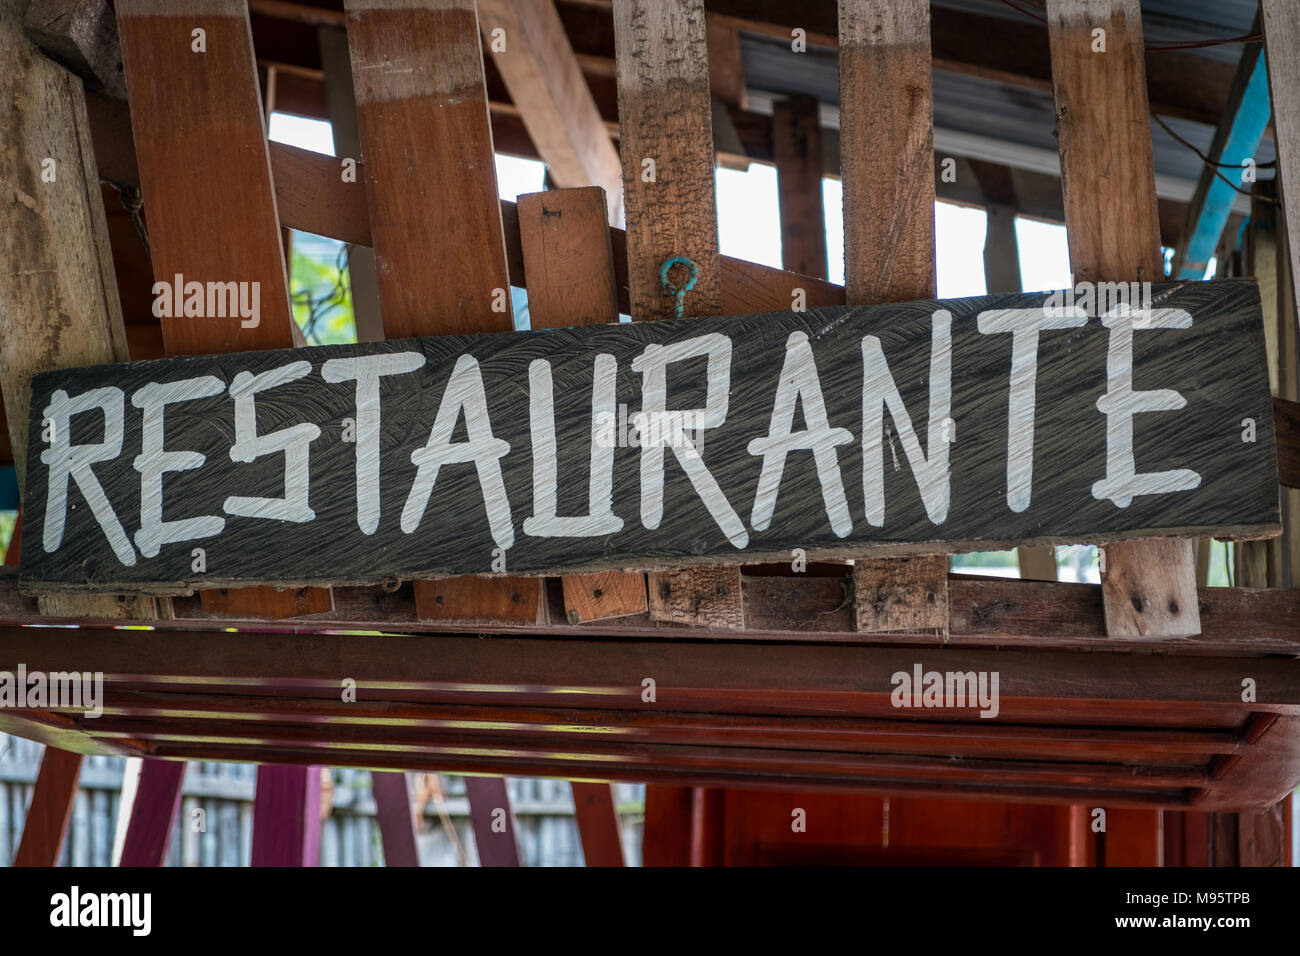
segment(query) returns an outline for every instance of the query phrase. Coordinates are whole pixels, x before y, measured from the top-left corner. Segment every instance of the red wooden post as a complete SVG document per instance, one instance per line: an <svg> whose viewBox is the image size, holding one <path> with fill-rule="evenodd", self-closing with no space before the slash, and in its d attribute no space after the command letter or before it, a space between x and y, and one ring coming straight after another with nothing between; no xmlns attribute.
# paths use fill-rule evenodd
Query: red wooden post
<svg viewBox="0 0 1300 956"><path fill-rule="evenodd" d="M505 779L500 777L466 776L465 780L471 818L480 864L485 867L516 867L521 865L520 852Z"/></svg>
<svg viewBox="0 0 1300 956"><path fill-rule="evenodd" d="M20 844L13 862L13 866L53 866L57 864L72 812L83 755L47 746L36 781Z"/></svg>
<svg viewBox="0 0 1300 956"><path fill-rule="evenodd" d="M583 782L573 781L572 786L576 818L587 866L611 866L620 867L625 865L620 837L616 805L612 784L601 782Z"/></svg>
<svg viewBox="0 0 1300 956"><path fill-rule="evenodd" d="M377 821L380 828L386 866L391 867L419 867L419 861L415 820L413 816L407 775L403 772L377 772L372 772L372 791L377 807Z"/></svg>
<svg viewBox="0 0 1300 956"><path fill-rule="evenodd" d="M263 765L258 767L254 811L251 862L253 866L316 866L319 862L321 779L321 768L317 766L279 765Z"/></svg>
<svg viewBox="0 0 1300 956"><path fill-rule="evenodd" d="M183 780L187 763L180 761L145 759L142 764L139 780L121 855L120 866L162 866L168 853L175 819L181 805Z"/></svg>

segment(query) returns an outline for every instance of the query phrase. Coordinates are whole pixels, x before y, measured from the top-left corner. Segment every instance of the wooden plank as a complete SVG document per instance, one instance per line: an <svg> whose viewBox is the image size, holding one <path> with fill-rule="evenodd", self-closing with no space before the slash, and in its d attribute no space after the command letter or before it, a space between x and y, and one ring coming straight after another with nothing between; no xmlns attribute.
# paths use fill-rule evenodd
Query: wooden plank
<svg viewBox="0 0 1300 956"><path fill-rule="evenodd" d="M408 779L405 773L375 771L371 773L372 791L376 804L376 820L380 829L383 846L385 865L389 867L419 867L419 861L416 817L413 811Z"/></svg>
<svg viewBox="0 0 1300 956"><path fill-rule="evenodd" d="M522 865L515 823L505 779L501 777L465 776L465 783L470 809L470 814L480 866L489 867L517 867Z"/></svg>
<svg viewBox="0 0 1300 956"><path fill-rule="evenodd" d="M513 329L506 261L474 0L403 2L383 0L350 0L345 4L362 148L367 160L364 171L379 283L385 337L497 332ZM503 578L461 583L416 583L416 605L422 619L535 620L540 583Z"/></svg>
<svg viewBox="0 0 1300 956"><path fill-rule="evenodd" d="M923 630L937 630L945 636L949 627L948 560L946 555L926 555L899 559L857 559L853 566L855 621L857 631L900 632Z"/></svg>
<svg viewBox="0 0 1300 956"><path fill-rule="evenodd" d="M709 87L712 96L723 103L743 110L748 108L747 92L739 30L735 24L723 18L706 14L706 31Z"/></svg>
<svg viewBox="0 0 1300 956"><path fill-rule="evenodd" d="M1282 189L1293 197L1300 196L1300 97L1294 93L1300 80L1300 8L1283 0L1261 0L1260 11L1263 27L1278 165L1278 176ZM1293 199L1282 206L1286 233L1291 239L1287 246L1292 309L1289 315L1293 329L1297 320L1293 305L1300 297L1294 283L1300 280L1300 201Z"/></svg>
<svg viewBox="0 0 1300 956"><path fill-rule="evenodd" d="M608 224L621 225L623 214L621 163L577 60L553 0L479 0L478 11L480 29L513 102L518 109L530 137L554 182L561 187L599 186L604 192Z"/></svg>
<svg viewBox="0 0 1300 956"><path fill-rule="evenodd" d="M120 865L124 867L162 867L165 863L172 837L174 823L181 807L183 782L187 764L183 762L148 759L143 761L123 845ZM182 821L182 829L188 827L188 821Z"/></svg>
<svg viewBox="0 0 1300 956"><path fill-rule="evenodd" d="M0 57L14 65L0 89L0 103L6 103L3 137L8 142L24 145L0 157L0 178L11 185L12 199L0 212L0 253L11 266L0 279L0 313L21 317L0 340L0 382L20 491L24 488L30 377L36 370L127 360L127 345L110 253L108 235L81 81L36 52L21 31L21 10L14 7L0 15ZM54 614L123 617L159 615L157 603L106 597L89 600L70 598L48 608Z"/></svg>
<svg viewBox="0 0 1300 956"><path fill-rule="evenodd" d="M643 826L642 865L646 867L690 866L693 828L693 788L686 786L648 785L645 794L645 818Z"/></svg>
<svg viewBox="0 0 1300 956"><path fill-rule="evenodd" d="M585 864L589 867L623 867L624 862L616 803L612 783L573 781L572 786L576 820L583 849Z"/></svg>
<svg viewBox="0 0 1300 956"><path fill-rule="evenodd" d="M23 556L24 587L37 591L185 593L190 588L275 582L282 587L506 572L511 575L781 561L793 557L884 556L990 549L1018 542L1116 541L1183 534L1258 537L1277 531L1276 478L1256 287L1247 280L1157 285L1168 326L1131 335L1129 322L1108 329L1095 317L1107 304L1077 300L1069 322L1071 349L1053 351L1009 378L1003 322L1051 314L1053 300L1038 294L837 310L600 326L336 347L311 355L288 351L183 358L44 373L35 378L34 448L45 416L52 419L60 456L84 446L70 438L87 408L121 412L122 446L97 455L90 476L34 459L26 520L49 544ZM1131 447L1095 405L1068 401L1080 376L1100 377L1117 349L1129 350L1135 367L1187 399L1174 428L1134 427ZM161 511L135 510L150 485L126 450L144 443L144 413L162 378L207 393L167 407L166 441L205 457L188 482L162 481ZM293 448L251 463L232 458L232 401L220 384L243 374L275 383L256 392L256 410ZM676 620L709 610L737 601L737 576L701 575L702 590L665 602L651 585L652 617ZM349 442L329 440L346 419L362 419L356 369L380 359L389 364L376 417ZM1152 616L1196 599L1116 573L1111 584ZM536 581L501 586L501 604L533 623L540 605ZM928 374L930 454L924 459L912 424ZM1255 443L1220 425L1223 406L1258 420ZM861 445L862 481L846 484L837 445ZM443 582L424 586L445 599L419 615L428 621L462 613ZM1036 419L1033 444L1004 443L1010 419ZM627 370L593 398L591 383L598 354L605 368ZM636 434L621 438L618 406L637 409ZM694 360L668 393L667 357ZM829 447L787 461L769 448L808 452L820 432ZM94 500L90 508L75 508L71 485ZM800 406L813 431L790 428ZM882 417L887 406L894 424L886 441ZM161 517L188 514L201 528ZM452 441L462 415L468 441ZM195 568L195 545L204 548L205 568ZM521 501L535 504L517 529ZM1148 461L1181 466L1152 473ZM122 522L140 527L133 545ZM959 426L966 440L944 442ZM1111 372L1107 389L1126 388ZM665 358L662 374L646 356ZM420 465L412 478L401 461Z"/></svg>
<svg viewBox="0 0 1300 956"><path fill-rule="evenodd" d="M27 866L51 867L57 865L72 813L83 756L47 745L41 763L26 816L22 837L13 861L14 867Z"/></svg>
<svg viewBox="0 0 1300 956"><path fill-rule="evenodd" d="M284 764L263 764L257 768L257 782L254 799L251 866L319 866L321 810L321 768L317 766L299 766Z"/></svg>
<svg viewBox="0 0 1300 956"><path fill-rule="evenodd" d="M818 99L804 96L775 101L773 106L772 127L773 149L778 178L778 194L781 228L782 265L784 269L824 279L828 273L822 179L823 175L822 142Z"/></svg>
<svg viewBox="0 0 1300 956"><path fill-rule="evenodd" d="M156 313L161 310L164 347L170 356L293 346L295 325L289 307L287 276L266 144L266 133L246 11L238 0L197 4L160 4L150 0L128 0L117 7L123 59L129 84L133 130L150 235ZM293 616L306 606L327 611L331 600L328 591L313 593L305 605L295 594L267 587L203 597L214 613L245 614L273 619ZM213 227L241 237L238 243L212 242ZM192 281L208 292L194 301L186 298ZM204 49L196 52L192 30L204 30ZM177 129L201 128L207 135L177 136ZM242 183L238 194L224 187L233 180Z"/></svg>
<svg viewBox="0 0 1300 956"><path fill-rule="evenodd" d="M880 0L841 0L839 7L841 134L846 302L853 307L935 295L934 176L929 4L919 0L891 5ZM892 567L886 562L864 563L854 569L855 621L859 629L881 631L900 620L911 626L947 631L947 560L915 559ZM948 439L932 429L928 435L929 455L937 454L936 443ZM908 595L925 600L906 611ZM873 442L879 438L880 421L873 426Z"/></svg>
<svg viewBox="0 0 1300 956"><path fill-rule="evenodd" d="M527 289L531 328L543 329L618 322L617 299L612 251L605 222L606 198L600 186L530 194L519 197L518 214L523 256L529 278ZM566 619L573 623L637 614L647 610L645 575L614 570L592 574L566 576L562 579Z"/></svg>
<svg viewBox="0 0 1300 956"><path fill-rule="evenodd" d="M623 163L624 200L627 210L628 309L635 323L676 315L717 315L723 308L710 94L708 40L703 0L628 0L614 6L614 34L618 81L619 152ZM648 578L651 618L681 621L686 614L702 627L735 628L743 621L739 572L677 570L670 580L653 573ZM670 258L688 259L695 272L685 263L667 268ZM668 605L655 599L666 590L674 595ZM683 290L680 296L669 295L665 284Z"/></svg>
<svg viewBox="0 0 1300 956"><path fill-rule="evenodd" d="M360 164L362 155L347 34L341 27L319 26L317 35L323 69L325 74L324 82L336 162L336 178L345 185L351 185L351 193L364 198L364 175L360 173L349 183L343 178L341 162L349 158ZM382 341L384 335L379 306L376 265L373 250L354 245L348 250L347 265L357 338L359 342ZM277 174L277 194L281 188Z"/></svg>
<svg viewBox="0 0 1300 956"><path fill-rule="evenodd" d="M1143 52L1141 16L1138 0L1049 0L1047 11L1069 251L1075 283L1127 281L1154 282L1163 276ZM1189 546L1154 542L1107 549L1103 574L1108 626L1118 635L1175 636L1195 634L1201 630L1195 592L1194 550ZM1091 52L1095 30L1104 29L1107 43L1105 56Z"/></svg>

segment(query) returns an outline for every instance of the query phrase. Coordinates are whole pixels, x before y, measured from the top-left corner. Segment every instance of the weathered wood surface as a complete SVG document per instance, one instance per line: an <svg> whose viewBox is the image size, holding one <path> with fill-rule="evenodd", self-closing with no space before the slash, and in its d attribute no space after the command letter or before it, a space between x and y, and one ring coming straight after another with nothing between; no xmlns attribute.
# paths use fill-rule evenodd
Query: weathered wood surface
<svg viewBox="0 0 1300 956"><path fill-rule="evenodd" d="M986 549L1012 542L1061 543L1189 534L1261 537L1277 531L1276 468L1256 288L1247 280L1157 285L1154 316L1186 316L1180 328L1109 329L1079 310L1068 329L1043 332L1037 362L1033 445L1007 444L1009 408L1028 401L1023 387L1009 400L1010 341L989 314L1042 316L1043 294L703 319L177 359L46 373L35 380L23 580L30 589L182 591L270 581L286 586L464 574L523 574L786 560L800 547L812 556L910 554ZM1108 422L1097 401L1125 383L1107 376L1108 352L1131 343L1135 383L1178 391L1187 407ZM253 402L259 436L279 435L248 462L232 461L236 409L226 385L278 370L283 380L261 380ZM59 414L55 393L101 399L124 432L77 472L46 465L104 439L103 413ZM633 416L663 409L701 410L698 452L682 435L653 442L654 426L680 427L684 420L651 416L644 448L619 426L619 403ZM136 471L144 407L167 386L203 397L171 400L149 439L204 459L143 461ZM788 461L763 451L800 409L824 442L820 469L806 432L795 431ZM658 376L646 355L677 355L658 399L642 388ZM1122 482L1123 421L1132 421L1134 465L1137 485ZM380 385L357 386L356 361L391 363ZM790 384L806 348L817 370L797 403ZM54 420L57 450L43 447L41 420ZM946 360L952 363L952 402L941 401ZM593 368L600 353L607 378L593 390ZM1255 442L1242 441L1245 417L1257 420ZM193 571L194 548L204 548L206 572ZM546 434L554 408L554 448Z"/></svg>
<svg viewBox="0 0 1300 956"><path fill-rule="evenodd" d="M1300 96L1296 93L1300 84L1300 6L1285 0L1261 0L1260 13L1263 26L1278 166L1278 177L1283 191L1290 194L1291 199L1283 204L1281 212L1286 224L1288 262L1287 279L1291 289L1290 300L1294 304L1300 297L1294 284L1300 280L1300 133Z"/></svg>
<svg viewBox="0 0 1300 956"><path fill-rule="evenodd" d="M823 199L823 169L822 142L818 100L814 97L800 96L778 101L773 105L772 132L774 158L778 176L778 190L783 268L824 279L827 274L826 232Z"/></svg>
<svg viewBox="0 0 1300 956"><path fill-rule="evenodd" d="M1139 0L1049 0L1047 7L1054 98L1071 269L1076 283L1122 280L1153 282L1164 276L1143 54L1144 48ZM1107 621L1119 633L1150 636L1191 635L1200 629L1195 601L1179 600L1195 592L1194 549L1183 549L1177 555L1159 545L1130 544L1106 556L1104 574L1123 575L1124 583L1107 589ZM1098 29L1105 38L1105 54L1092 52ZM1147 599L1163 610L1155 616L1145 612Z"/></svg>

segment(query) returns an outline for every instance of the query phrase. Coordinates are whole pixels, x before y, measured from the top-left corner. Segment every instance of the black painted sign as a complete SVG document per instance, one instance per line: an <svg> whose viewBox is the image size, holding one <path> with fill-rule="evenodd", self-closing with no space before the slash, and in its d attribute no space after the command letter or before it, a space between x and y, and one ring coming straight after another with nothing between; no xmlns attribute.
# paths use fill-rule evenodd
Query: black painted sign
<svg viewBox="0 0 1300 956"><path fill-rule="evenodd" d="M173 593L210 585L365 583L386 579L790 560L795 548L811 557L980 550L1020 543L1092 542L1151 535L1267 536L1278 529L1276 464L1259 299L1254 282L1235 281L1082 287L1062 292L912 303L181 358L44 373L33 380L22 572L25 589Z"/></svg>

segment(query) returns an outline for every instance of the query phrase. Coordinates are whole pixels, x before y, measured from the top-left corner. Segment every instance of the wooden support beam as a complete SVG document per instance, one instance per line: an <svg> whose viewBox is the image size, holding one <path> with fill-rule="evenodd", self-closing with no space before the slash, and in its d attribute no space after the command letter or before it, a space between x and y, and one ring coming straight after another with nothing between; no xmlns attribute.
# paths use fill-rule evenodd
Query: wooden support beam
<svg viewBox="0 0 1300 956"><path fill-rule="evenodd" d="M528 283L527 287L530 322L534 329L615 323L619 320L612 250L605 219L606 199L600 186L557 190L520 196L518 204L519 229ZM571 623L642 613L648 609L645 574L612 570L594 573L567 575L562 578L566 619Z"/></svg>
<svg viewBox="0 0 1300 956"><path fill-rule="evenodd" d="M160 867L164 865L170 846L174 824L182 803L182 788L187 764L183 761L145 759L142 764L119 864L124 867Z"/></svg>
<svg viewBox="0 0 1300 956"><path fill-rule="evenodd" d="M0 58L11 66L0 83L0 103L8 104L0 121L0 138L14 147L0 152L0 181L6 182L11 201L0 203L0 256L8 264L0 278L0 313L11 318L0 341L0 384L19 489L25 488L31 375L41 370L128 361L127 343L114 273L82 81L38 53L23 33L20 7L11 4L0 12ZM151 599L107 596L48 599L42 603L51 613L122 618L156 616L166 607Z"/></svg>
<svg viewBox="0 0 1300 956"><path fill-rule="evenodd" d="M936 294L934 211L935 204L929 6L924 0L839 0L841 132L846 303L852 305L930 298ZM948 557L937 556L885 561L855 561L853 573L857 630L937 630L946 635L949 628Z"/></svg>
<svg viewBox="0 0 1300 956"><path fill-rule="evenodd" d="M57 865L72 813L83 756L47 745L35 783L19 847L13 861L14 866L36 866L51 867Z"/></svg>
<svg viewBox="0 0 1300 956"><path fill-rule="evenodd" d="M1275 134L1279 180L1283 193L1289 192L1293 199L1282 206L1286 232L1291 240L1288 245L1289 282L1292 326L1296 321L1295 304L1300 298L1295 282L1300 281L1300 93L1296 93L1300 86L1300 7L1285 0L1261 0L1260 10L1263 23L1269 84L1272 106L1272 121Z"/></svg>
<svg viewBox="0 0 1300 956"><path fill-rule="evenodd" d="M659 784L647 784L645 790L645 810L642 846L642 866L647 867L689 866L691 862L691 851L693 840L693 810L695 787Z"/></svg>
<svg viewBox="0 0 1300 956"><path fill-rule="evenodd" d="M522 865L515 823L505 779L501 777L465 776L465 783L470 809L470 814L480 866L489 867L517 867Z"/></svg>
<svg viewBox="0 0 1300 956"><path fill-rule="evenodd" d="M165 4L149 0L122 0L117 7L135 143L155 277L159 282L241 283L250 304L255 290L257 306L245 316L223 305L215 316L175 314L162 318L164 348L169 356L294 347L295 324L290 311L284 253L272 182L265 126L246 8L240 0L194 0ZM211 612L277 619L302 613L304 605L318 611L330 610L333 602L328 588L278 590L262 587L202 593ZM177 130L199 128L205 135L177 136ZM208 565L220 563L221 554L208 548ZM193 32L202 29L202 51Z"/></svg>
<svg viewBox="0 0 1300 956"><path fill-rule="evenodd" d="M506 254L487 111L479 33L473 0L346 0L347 24L372 235L378 270L378 289L386 338L507 331L513 328ZM535 622L541 610L540 580L499 576L416 582L417 612L426 620L475 620L487 623ZM491 556L484 555L484 573L490 569Z"/></svg>
<svg viewBox="0 0 1300 956"><path fill-rule="evenodd" d="M585 864L589 867L621 867L625 865L622 847L617 808L612 784L601 782L587 782L573 781L572 786L576 820L583 849Z"/></svg>
<svg viewBox="0 0 1300 956"><path fill-rule="evenodd" d="M627 216L627 251L630 315L635 322L674 317L679 303L684 317L722 314L723 288L718 238L707 37L703 0L618 0L614 6L621 154ZM651 618L729 630L743 625L743 610L739 570L707 568L648 575ZM693 280L693 286L678 302L663 286L659 272L673 258L686 258L695 267L694 281L688 264L673 265L666 275L667 283L682 289Z"/></svg>
<svg viewBox="0 0 1300 956"><path fill-rule="evenodd" d="M729 106L743 110L748 109L744 68L740 40L740 31L736 24L728 19L706 14L706 35L708 58L708 73L710 92L712 97Z"/></svg>
<svg viewBox="0 0 1300 956"><path fill-rule="evenodd" d="M318 866L321 825L321 768L317 766L263 764L257 768L257 779L254 802L251 866Z"/></svg>
<svg viewBox="0 0 1300 956"><path fill-rule="evenodd" d="M1138 0L1049 0L1047 7L1069 252L1075 282L1158 281L1163 275L1143 53L1141 14ZM1102 582L1108 631L1116 635L1162 637L1185 636L1200 632L1193 539L1153 539L1106 546L1103 552ZM1094 30L1105 30L1106 52L1093 53Z"/></svg>
<svg viewBox="0 0 1300 956"><path fill-rule="evenodd" d="M552 0L478 0L479 25L494 62L540 156L547 165L553 181L560 187L599 186L604 190L609 225L620 225L623 218L621 163Z"/></svg>
<svg viewBox="0 0 1300 956"><path fill-rule="evenodd" d="M373 795L377 806L376 818L381 834L385 863L389 867L419 867L416 815L413 811L408 775L403 772L391 772L373 771L371 775Z"/></svg>
<svg viewBox="0 0 1300 956"><path fill-rule="evenodd" d="M324 74L324 83L335 156L339 160L350 158L360 163L362 155L347 34L341 27L321 26L316 30ZM355 245L348 251L347 267L358 342L383 341L384 335L377 285L376 265L373 249ZM359 175L350 192L361 194L364 190L363 181ZM336 164L336 177L342 182L341 168Z"/></svg>
<svg viewBox="0 0 1300 956"><path fill-rule="evenodd" d="M29 37L54 59L87 80L89 84L115 97L124 98L126 93L114 11L105 0L33 0L27 7L24 23Z"/></svg>
<svg viewBox="0 0 1300 956"><path fill-rule="evenodd" d="M801 96L777 101L773 106L772 129L773 151L778 177L778 194L781 229L782 265L784 269L825 279L827 275L827 254L822 182L823 172L822 142L818 99Z"/></svg>

